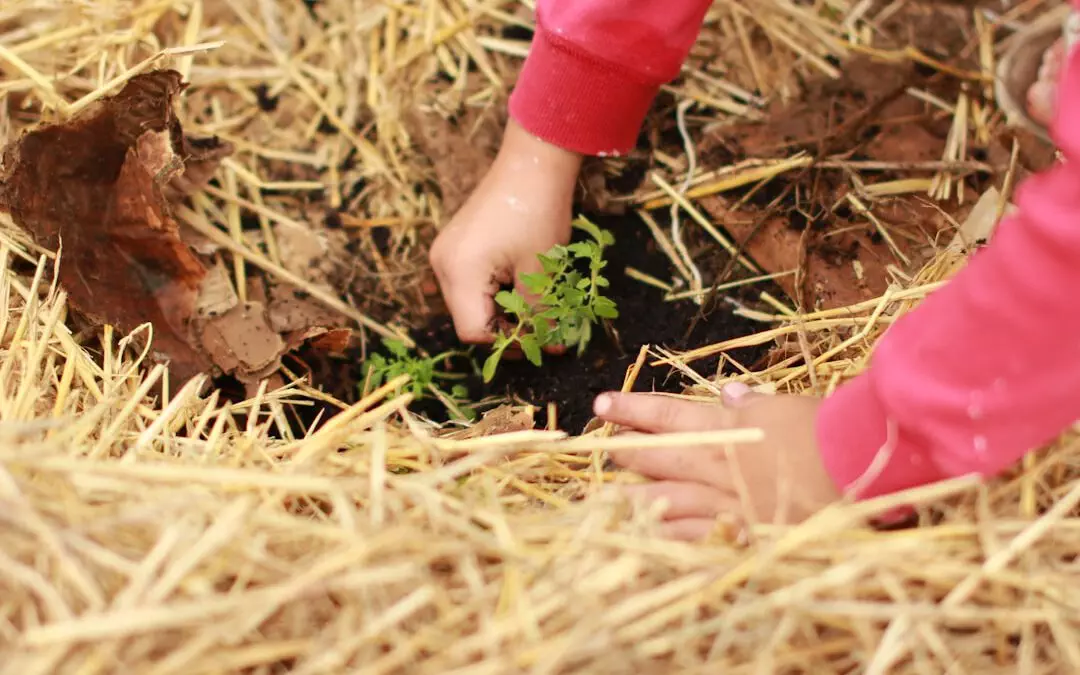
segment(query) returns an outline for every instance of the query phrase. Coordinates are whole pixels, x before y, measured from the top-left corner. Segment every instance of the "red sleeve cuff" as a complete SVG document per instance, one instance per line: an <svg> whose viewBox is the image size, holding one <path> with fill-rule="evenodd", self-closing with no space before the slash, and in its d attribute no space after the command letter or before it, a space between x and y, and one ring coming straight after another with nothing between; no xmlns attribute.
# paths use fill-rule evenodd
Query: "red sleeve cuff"
<svg viewBox="0 0 1080 675"><path fill-rule="evenodd" d="M891 430L886 411L867 373L837 389L819 408L817 423L817 439L825 467L840 491L857 499L869 499L940 481L948 478L932 460L927 446L907 437L894 426Z"/></svg>
<svg viewBox="0 0 1080 675"><path fill-rule="evenodd" d="M525 130L544 141L570 151L586 155L608 155L625 154L634 148L645 117L659 89L658 85L643 80L615 65L595 57L538 25L529 53L509 102L509 113Z"/></svg>

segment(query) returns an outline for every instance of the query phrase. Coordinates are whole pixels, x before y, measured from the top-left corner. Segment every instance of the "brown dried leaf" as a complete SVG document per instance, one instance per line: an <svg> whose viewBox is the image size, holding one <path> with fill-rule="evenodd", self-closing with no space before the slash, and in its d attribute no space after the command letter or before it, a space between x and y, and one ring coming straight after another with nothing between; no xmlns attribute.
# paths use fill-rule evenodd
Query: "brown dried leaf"
<svg viewBox="0 0 1080 675"><path fill-rule="evenodd" d="M338 288L346 287L350 282L355 261L347 250L348 238L343 231L317 227L300 227L293 225L277 225L274 229L274 236L284 268L315 284L332 291Z"/></svg>
<svg viewBox="0 0 1080 675"><path fill-rule="evenodd" d="M281 337L269 324L264 306L258 303L249 302L238 305L224 314L208 319L202 327L201 342L215 364L225 372L241 378L245 376L262 378L280 366L279 358L289 349Z"/></svg>
<svg viewBox="0 0 1080 675"><path fill-rule="evenodd" d="M179 152L184 164L184 171L172 179L168 186L167 198L174 199L197 192L205 188L216 172L223 160L232 154L234 146L217 138L190 138L183 135Z"/></svg>
<svg viewBox="0 0 1080 675"><path fill-rule="evenodd" d="M339 313L329 309L296 287L286 284L275 284L270 287L268 314L271 326L277 331L282 334L305 330L312 327L328 328L345 326L347 320Z"/></svg>
<svg viewBox="0 0 1080 675"><path fill-rule="evenodd" d="M523 407L504 404L484 413L481 420L467 428L447 437L457 440L462 440L531 430L535 427L534 410L530 407Z"/></svg>
<svg viewBox="0 0 1080 675"><path fill-rule="evenodd" d="M195 159L192 180L204 180L206 170L227 151L221 145L200 156L185 138L173 110L173 99L184 88L179 73L167 69L133 77L117 95L106 98L66 123L36 128L5 148L0 169L0 209L9 211L14 221L28 232L37 244L53 251L63 245L59 276L73 306L96 323L109 323L126 333L149 321L154 327L154 346L169 362L174 379L184 381L210 367L206 356L193 348L189 324L206 269L178 236L178 225L169 212L165 192L168 185L185 171L185 159Z"/></svg>
<svg viewBox="0 0 1080 675"><path fill-rule="evenodd" d="M221 262L217 261L208 271L202 282L197 299L196 311L200 316L209 317L222 315L233 309L240 302L228 271Z"/></svg>
<svg viewBox="0 0 1080 675"><path fill-rule="evenodd" d="M343 355L353 334L352 330L348 328L329 329L322 327L313 327L305 330L295 331L286 336L285 341L290 351L300 346L305 342L309 342L312 347L331 355Z"/></svg>

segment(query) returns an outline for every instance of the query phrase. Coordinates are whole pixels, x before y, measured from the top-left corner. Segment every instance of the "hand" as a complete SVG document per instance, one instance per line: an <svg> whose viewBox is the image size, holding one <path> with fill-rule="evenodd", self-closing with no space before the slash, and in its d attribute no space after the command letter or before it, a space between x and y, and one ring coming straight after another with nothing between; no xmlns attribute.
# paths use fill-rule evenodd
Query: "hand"
<svg viewBox="0 0 1080 675"><path fill-rule="evenodd" d="M459 338L466 343L489 343L493 341L492 322L495 315L494 295L500 284L512 284L531 301L535 301L520 284L520 274L542 272L537 256L557 244L566 244L570 238L573 195L582 157L532 137L512 120L507 128L499 154L488 173L463 207L440 232L431 249L430 260L452 317Z"/></svg>
<svg viewBox="0 0 1080 675"><path fill-rule="evenodd" d="M663 517L665 535L687 540L706 538L713 530L720 515L741 521L797 523L840 498L841 494L824 468L815 438L814 428L819 399L805 396L769 396L750 392L744 384L730 384L724 389L724 405L707 404L647 394L604 394L595 401L595 414L604 421L628 428L629 432L650 434L756 428L761 428L766 436L762 442L729 446L627 450L612 453L613 462L653 480L648 483L622 487L630 497L640 497L649 503L663 498L669 503Z"/></svg>

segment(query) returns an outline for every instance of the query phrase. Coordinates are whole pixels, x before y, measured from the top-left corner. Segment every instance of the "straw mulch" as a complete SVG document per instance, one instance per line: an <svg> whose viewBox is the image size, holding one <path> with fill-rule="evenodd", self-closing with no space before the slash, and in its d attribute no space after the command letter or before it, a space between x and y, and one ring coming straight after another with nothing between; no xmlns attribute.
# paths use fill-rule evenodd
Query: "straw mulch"
<svg viewBox="0 0 1080 675"><path fill-rule="evenodd" d="M983 486L964 480L869 504L837 506L798 528L757 525L744 541L691 546L657 540L652 516L608 497L597 456L617 440L534 431L452 440L405 411L409 399L384 386L303 438L294 437L287 417L318 394L299 381L233 405L193 383L162 398L153 395L163 376L134 338L105 329L99 340L72 328L63 290L51 282L54 261L7 223L0 244L0 337L0 668L5 673L623 673L627 672L822 673L1054 673L1080 671L1080 605L1075 558L1080 546L1078 447L1073 435L1026 460L1022 471ZM228 229L245 202L267 220L311 218L311 193L324 186L332 206L348 206L350 232L366 248L372 223L395 225L391 250L370 288L402 302L421 285L425 227L444 217L403 121L414 109L496 111L526 43L504 37L501 26L528 23L528 8L515 2L312 2L331 28L316 25L301 2L144 0L79 3L9 0L0 5L0 139L7 140L76 101L110 91L135 69L171 64L194 83L179 113L192 130L220 134L239 150L222 168L222 187L197 200L188 217ZM738 94L784 71L831 70L847 44L872 45L874 14L867 3L830 2L823 13L775 0L752 12L736 3L718 5L694 64L710 59L723 45L769 54L732 73L732 82L693 76L673 89L710 106L709 117L749 115ZM773 325L751 341L798 335L813 364L794 359L746 379L780 388L823 392L862 367L877 335L964 262L958 250L945 250L876 302L802 317L760 315ZM865 518L900 502L921 505L923 525L884 533L867 528ZM196 47L147 63L161 48ZM269 255L258 271L273 276L281 267ZM671 184L686 166L671 161ZM726 434L731 443L754 434Z"/></svg>

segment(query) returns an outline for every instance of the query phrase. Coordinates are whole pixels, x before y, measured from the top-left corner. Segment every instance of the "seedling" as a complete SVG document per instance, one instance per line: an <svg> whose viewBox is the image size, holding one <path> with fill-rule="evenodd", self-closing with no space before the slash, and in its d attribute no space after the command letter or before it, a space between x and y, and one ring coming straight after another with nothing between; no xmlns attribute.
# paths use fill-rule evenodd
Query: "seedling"
<svg viewBox="0 0 1080 675"><path fill-rule="evenodd" d="M465 419L475 419L475 412L468 405L468 391L465 386L458 384L452 385L447 393L437 382L445 382L460 376L438 370L437 365L446 359L462 353L453 351L449 351L430 357L419 357L411 353L402 341L386 340L383 343L389 353L389 357L375 352L368 356L364 365L364 382L361 386L366 392L407 373L410 379L406 387L418 400L433 394L454 414Z"/></svg>
<svg viewBox="0 0 1080 675"><path fill-rule="evenodd" d="M518 344L527 359L537 367L542 364L542 349L551 346L576 347L579 355L584 352L593 334L593 325L603 319L618 318L617 304L600 293L611 284L601 273L608 263L603 258L604 249L614 243L614 236L581 216L573 222L574 227L587 233L592 239L563 246L559 245L538 256L544 272L521 275L522 285L540 300L533 308L517 290L498 292L494 301L516 320L516 325L508 333L501 331L496 336L492 352L484 364L482 372L484 381L489 382L493 379L502 356L511 345Z"/></svg>

